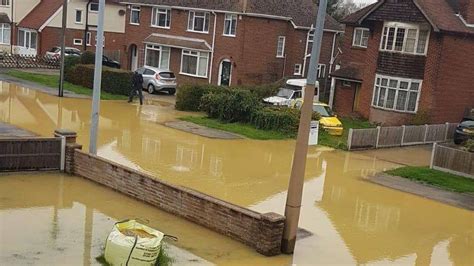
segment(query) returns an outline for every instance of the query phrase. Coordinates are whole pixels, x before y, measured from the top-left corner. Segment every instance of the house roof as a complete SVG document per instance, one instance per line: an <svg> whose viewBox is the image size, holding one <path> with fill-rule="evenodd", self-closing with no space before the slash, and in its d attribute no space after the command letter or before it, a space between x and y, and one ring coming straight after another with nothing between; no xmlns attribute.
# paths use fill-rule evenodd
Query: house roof
<svg viewBox="0 0 474 266"><path fill-rule="evenodd" d="M457 6L452 4L452 0L413 0L414 3L423 14L427 20L433 27L436 30L448 32L452 32L466 34L474 34L474 27L469 27L463 23L457 14L459 10L455 10ZM346 24L359 24L370 14L386 2L385 0L381 0L360 10L344 18L342 22Z"/></svg>
<svg viewBox="0 0 474 266"><path fill-rule="evenodd" d="M358 81L362 81L363 79L363 75L364 65L362 64L355 63L351 63L346 66L344 66L337 70L331 73L331 77L341 78Z"/></svg>
<svg viewBox="0 0 474 266"><path fill-rule="evenodd" d="M196 50L211 51L211 47L205 40L201 39L183 37L179 37L171 35L161 34L154 33L145 38L144 43L158 44L170 47L181 48L186 48Z"/></svg>
<svg viewBox="0 0 474 266"><path fill-rule="evenodd" d="M44 23L62 6L63 0L43 0L33 8L23 19L19 24L18 27L39 30Z"/></svg>
<svg viewBox="0 0 474 266"><path fill-rule="evenodd" d="M271 16L275 16L293 21L296 26L310 28L314 23L314 19L317 14L317 6L313 0L248 0L244 1L240 0L214 1L216 0L160 0L121 0L121 4L135 4L152 5L175 6L213 10L222 11L227 11L240 13L255 14ZM327 14L325 21L325 29L337 31L342 31L342 25L338 23L335 19L328 15Z"/></svg>
<svg viewBox="0 0 474 266"><path fill-rule="evenodd" d="M0 15L0 23L11 23L9 16L5 13L1 12Z"/></svg>

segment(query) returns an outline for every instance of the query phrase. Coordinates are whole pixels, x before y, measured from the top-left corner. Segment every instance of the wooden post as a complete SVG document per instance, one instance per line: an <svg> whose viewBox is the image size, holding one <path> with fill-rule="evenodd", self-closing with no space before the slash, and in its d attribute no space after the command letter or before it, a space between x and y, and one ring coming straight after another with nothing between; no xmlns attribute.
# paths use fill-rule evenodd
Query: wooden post
<svg viewBox="0 0 474 266"><path fill-rule="evenodd" d="M377 126L377 135L375 147L377 149L379 145L380 133L381 127L379 126Z"/></svg>
<svg viewBox="0 0 474 266"><path fill-rule="evenodd" d="M353 129L351 128L350 127L348 135L347 145L349 152L351 149L352 141L353 133Z"/></svg>
<svg viewBox="0 0 474 266"><path fill-rule="evenodd" d="M433 146L432 153L430 163L430 169L433 169L434 163L434 159L436 151L437 145L436 141L434 144L433 142Z"/></svg>
<svg viewBox="0 0 474 266"><path fill-rule="evenodd" d="M445 141L449 140L448 139L449 126L450 124L451 123L447 122L444 124L446 125L445 134Z"/></svg>
<svg viewBox="0 0 474 266"><path fill-rule="evenodd" d="M428 126L429 125L425 124L425 131L423 143L424 145L426 143L428 130Z"/></svg>
<svg viewBox="0 0 474 266"><path fill-rule="evenodd" d="M401 142L400 146L403 146L405 136L406 126L404 125L402 125L402 133Z"/></svg>

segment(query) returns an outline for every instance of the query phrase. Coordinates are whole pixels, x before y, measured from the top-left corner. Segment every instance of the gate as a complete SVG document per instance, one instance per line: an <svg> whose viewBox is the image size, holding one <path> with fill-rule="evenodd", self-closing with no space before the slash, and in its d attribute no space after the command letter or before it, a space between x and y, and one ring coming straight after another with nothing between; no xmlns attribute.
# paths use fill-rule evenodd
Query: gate
<svg viewBox="0 0 474 266"><path fill-rule="evenodd" d="M66 143L64 138L23 138L21 139L0 139L0 171L19 171L42 170L64 170L65 152L65 147Z"/></svg>

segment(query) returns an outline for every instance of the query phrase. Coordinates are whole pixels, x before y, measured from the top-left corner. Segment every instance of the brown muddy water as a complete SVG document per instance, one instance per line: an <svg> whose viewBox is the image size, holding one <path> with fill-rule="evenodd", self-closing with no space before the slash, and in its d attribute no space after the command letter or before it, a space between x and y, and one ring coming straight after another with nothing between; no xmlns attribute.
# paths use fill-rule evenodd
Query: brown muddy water
<svg viewBox="0 0 474 266"><path fill-rule="evenodd" d="M378 172L400 166L394 162L428 164L429 150L422 148L399 149L392 152L348 153L314 146L309 152L300 226L312 234L298 240L295 255L267 258L236 242L80 178L53 174L29 175L0 175L0 264L63 264L86 265L94 262L114 221L126 218L139 218L150 221L150 226L179 237L179 242L170 245L170 253L179 260L177 264L210 263L221 265L303 265L326 264L351 265L355 264L450 265L474 265L474 213L366 182L365 178ZM138 106L122 102L102 101L99 137L99 155L137 169L148 172L172 183L186 186L245 207L264 212L272 211L283 213L294 145L294 141L212 140L165 127L160 124L187 113L176 112L171 104ZM3 83L0 87L0 121L7 122L48 137L57 128L67 128L79 132L79 142L87 147L90 115L90 99L61 99L25 88Z"/></svg>

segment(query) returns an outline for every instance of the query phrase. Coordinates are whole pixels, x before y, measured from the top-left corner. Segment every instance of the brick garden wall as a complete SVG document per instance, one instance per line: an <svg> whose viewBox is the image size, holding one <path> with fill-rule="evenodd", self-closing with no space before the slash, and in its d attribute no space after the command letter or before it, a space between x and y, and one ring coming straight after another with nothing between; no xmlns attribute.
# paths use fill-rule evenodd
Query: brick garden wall
<svg viewBox="0 0 474 266"><path fill-rule="evenodd" d="M66 155L66 172L81 176L139 200L143 201L168 212L184 218L239 241L255 249L260 253L269 256L281 254L281 242L285 217L275 213L262 214L229 203L193 190L161 181L152 176L137 171L96 156L91 155L75 148L80 148L75 144L68 144Z"/></svg>

